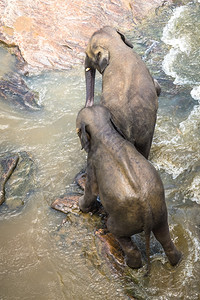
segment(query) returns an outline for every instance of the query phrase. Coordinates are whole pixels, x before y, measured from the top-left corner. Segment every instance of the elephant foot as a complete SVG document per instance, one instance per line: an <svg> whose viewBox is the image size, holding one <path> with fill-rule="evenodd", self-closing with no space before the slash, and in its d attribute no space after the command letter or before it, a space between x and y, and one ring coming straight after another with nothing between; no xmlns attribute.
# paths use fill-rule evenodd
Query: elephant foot
<svg viewBox="0 0 200 300"><path fill-rule="evenodd" d="M173 251L166 253L167 256L171 265L174 266L176 265L181 261L182 257L182 253L175 248L175 245L174 247L175 249Z"/></svg>
<svg viewBox="0 0 200 300"><path fill-rule="evenodd" d="M130 268L137 269L142 267L142 264L141 253L138 251L133 250L131 254L127 254L125 255L125 259L126 263Z"/></svg>
<svg viewBox="0 0 200 300"><path fill-rule="evenodd" d="M142 261L141 254L139 250L135 244L131 239L130 237L121 237L123 238L118 238L118 240L125 254L125 260L127 265L132 268L135 269L142 267Z"/></svg>
<svg viewBox="0 0 200 300"><path fill-rule="evenodd" d="M94 196L92 200L88 202L88 198L83 195L79 198L78 203L80 209L83 213L87 213L90 212L91 214L95 214L100 215L102 211L102 214L104 210L100 208L102 208L102 207L101 203L95 199L98 197Z"/></svg>
<svg viewBox="0 0 200 300"><path fill-rule="evenodd" d="M84 195L83 195L79 198L78 203L79 207L82 212L86 213L90 212L91 208L91 206L87 206L86 203Z"/></svg>

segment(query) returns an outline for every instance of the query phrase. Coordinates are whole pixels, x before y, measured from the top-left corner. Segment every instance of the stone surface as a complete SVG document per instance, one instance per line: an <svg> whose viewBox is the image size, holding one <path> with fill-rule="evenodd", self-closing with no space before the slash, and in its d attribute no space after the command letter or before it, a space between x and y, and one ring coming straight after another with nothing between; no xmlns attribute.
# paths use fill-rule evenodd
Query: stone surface
<svg viewBox="0 0 200 300"><path fill-rule="evenodd" d="M123 252L118 242L112 234L113 233L108 232L104 229L100 229L95 232L95 235L100 239L101 243L101 252L104 257L111 263L113 267L118 270L121 269L123 270L124 266L125 268L125 263L124 256Z"/></svg>
<svg viewBox="0 0 200 300"><path fill-rule="evenodd" d="M79 194L68 194L63 197L57 198L51 205L52 208L59 211L66 213L69 213L80 214L80 212L78 204L78 200L81 195Z"/></svg>
<svg viewBox="0 0 200 300"><path fill-rule="evenodd" d="M12 154L8 153L10 154L5 154L0 156L0 206L5 200L5 187L6 183L14 171L19 160L19 158L18 154Z"/></svg>
<svg viewBox="0 0 200 300"><path fill-rule="evenodd" d="M64 1L60 0L55 1L49 0L44 1L42 0L35 1L31 0L11 0L13 1L0 0L0 40L11 46L17 45L23 58L27 63L24 72L39 72L43 70L62 69L66 69L83 62L84 56L84 50L88 40L92 33L104 25L111 25L123 31L130 30L134 24L146 16L156 8L166 3L170 4L172 0L167 1L163 0L153 0L149 1L143 0L107 0L103 1L81 0Z"/></svg>

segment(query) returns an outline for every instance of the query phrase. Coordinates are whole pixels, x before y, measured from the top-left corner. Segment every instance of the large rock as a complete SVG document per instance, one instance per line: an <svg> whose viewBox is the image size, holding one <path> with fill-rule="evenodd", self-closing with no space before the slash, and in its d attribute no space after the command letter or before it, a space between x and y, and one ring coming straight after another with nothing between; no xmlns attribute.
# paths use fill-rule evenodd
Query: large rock
<svg viewBox="0 0 200 300"><path fill-rule="evenodd" d="M95 0L97 1L89 0L85 1L81 0L64 1L62 0L53 1L49 0L45 1L21 0L10 1L0 0L0 40L12 46L17 45L23 57L27 63L26 72L37 72L46 69L66 69L83 61L84 55L84 50L88 39L94 31L105 25L111 25L124 31L129 30L142 18L147 15L157 7L162 6L165 0L153 0L149 1L143 0ZM170 3L174 0L170 0L166 3Z"/></svg>

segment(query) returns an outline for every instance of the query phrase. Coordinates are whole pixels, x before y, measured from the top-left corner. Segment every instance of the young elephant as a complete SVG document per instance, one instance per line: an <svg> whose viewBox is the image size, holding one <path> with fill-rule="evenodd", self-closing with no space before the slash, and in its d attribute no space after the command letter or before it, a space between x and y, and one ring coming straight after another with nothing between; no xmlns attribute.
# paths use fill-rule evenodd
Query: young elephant
<svg viewBox="0 0 200 300"><path fill-rule="evenodd" d="M76 124L79 137L83 148L88 152L87 167L87 177L84 196L79 199L79 207L84 212L88 212L92 209L96 202L97 195L99 194L103 207L108 214L107 227L110 232L117 238L125 254L127 265L133 268L138 268L142 266L141 255L137 247L131 240L131 235L145 231L147 255L149 251L149 244L150 234L152 230L157 239L161 244L171 264L176 265L179 261L181 257L181 253L177 250L170 237L167 218L167 210L165 202L163 184L155 168L136 150L135 146L121 136L112 122L110 112L104 106L94 105L94 106L82 109L78 114Z"/></svg>
<svg viewBox="0 0 200 300"><path fill-rule="evenodd" d="M156 119L158 104L158 98L161 89L157 81L152 78L145 64L139 56L130 48L134 47L128 42L123 34L111 27L106 26L93 34L89 41L86 51L85 67L86 85L86 107L94 105L94 90L95 74L96 68L102 75L102 95L100 103L108 108L111 113L112 117L114 123L124 135L126 139L133 143L139 152L148 158L152 141Z"/></svg>

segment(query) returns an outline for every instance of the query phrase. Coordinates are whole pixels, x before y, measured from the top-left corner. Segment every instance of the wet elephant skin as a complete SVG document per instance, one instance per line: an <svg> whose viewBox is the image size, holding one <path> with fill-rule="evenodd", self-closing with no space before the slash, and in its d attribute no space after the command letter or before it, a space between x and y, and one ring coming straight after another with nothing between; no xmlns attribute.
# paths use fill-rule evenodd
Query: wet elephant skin
<svg viewBox="0 0 200 300"><path fill-rule="evenodd" d="M139 152L148 158L151 146L156 120L158 105L158 97L160 93L160 87L157 81L153 79L142 59L133 51L131 43L127 40L123 34L108 26L106 26L93 34L89 41L86 51L85 65L86 85L86 107L94 105L94 94L95 74L96 68L102 75L102 94L100 103L107 107L110 111L115 125L129 141L133 143Z"/></svg>
<svg viewBox="0 0 200 300"><path fill-rule="evenodd" d="M78 114L76 125L78 134L83 148L88 152L87 167L87 175L84 195L79 200L79 207L84 212L88 212L93 209L97 202L97 195L99 195L103 206L108 215L107 224L108 229L118 240L125 254L127 265L133 268L139 268L142 264L141 255L137 247L131 240L131 235L145 231L147 256L149 258L149 244L150 234L152 230L157 239L161 244L171 264L175 265L181 260L181 254L176 248L171 239L169 231L163 185L158 173L149 161L144 158L137 150L133 144L126 140L117 132L112 123L110 112L104 106L98 105L94 106L82 109Z"/></svg>

